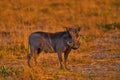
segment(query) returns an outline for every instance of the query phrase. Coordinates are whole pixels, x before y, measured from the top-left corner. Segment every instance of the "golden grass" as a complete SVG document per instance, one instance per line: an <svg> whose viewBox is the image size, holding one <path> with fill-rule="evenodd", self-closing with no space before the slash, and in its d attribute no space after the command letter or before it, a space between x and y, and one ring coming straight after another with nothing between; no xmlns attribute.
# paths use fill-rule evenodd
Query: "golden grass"
<svg viewBox="0 0 120 80"><path fill-rule="evenodd" d="M108 80L112 79L115 80L120 79L118 74L119 68L119 64L118 66L119 60L118 61L120 49L119 51L119 42L113 42L120 39L119 33L120 31L120 14L119 16L120 10L120 1L118 0L1 0L0 3L0 79L3 80L19 80L17 79L26 80L62 80L66 79L71 80L86 80L91 79L99 80L103 79ZM82 29L81 32L82 35L81 40L81 46L78 50L74 51L72 51L69 57L68 61L70 69L70 71L64 70L60 70L58 61L57 56L56 54L40 54L39 63L39 65L32 68L27 67L26 55L28 54L28 37L32 32L37 31L54 32L61 31L65 30L65 27L75 26L73 25L80 25ZM108 66L103 63L112 63ZM103 40L107 38L109 39L106 42ZM104 42L98 43L100 42L99 40L101 40ZM100 57L96 55L99 53ZM102 58L103 62L100 62ZM96 39L98 39L97 43ZM103 69L99 68L102 67Z"/></svg>

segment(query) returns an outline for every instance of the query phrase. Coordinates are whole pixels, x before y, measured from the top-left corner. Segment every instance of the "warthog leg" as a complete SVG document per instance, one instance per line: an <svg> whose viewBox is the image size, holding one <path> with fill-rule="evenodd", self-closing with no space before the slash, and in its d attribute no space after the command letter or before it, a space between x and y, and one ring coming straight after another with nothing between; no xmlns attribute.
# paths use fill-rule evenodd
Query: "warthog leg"
<svg viewBox="0 0 120 80"><path fill-rule="evenodd" d="M35 65L37 65L38 61L37 63L37 59L41 51L41 49L39 47L36 51L35 49L34 58Z"/></svg>
<svg viewBox="0 0 120 80"><path fill-rule="evenodd" d="M31 53L30 52L27 56L28 62L28 66L31 67L30 60L33 54Z"/></svg>
<svg viewBox="0 0 120 80"><path fill-rule="evenodd" d="M36 50L34 53L34 58L35 66L37 63L37 57L38 55Z"/></svg>
<svg viewBox="0 0 120 80"><path fill-rule="evenodd" d="M28 62L28 66L31 67L30 61L32 56L33 56L34 52L35 52L34 48L30 47L30 52L27 56Z"/></svg>
<svg viewBox="0 0 120 80"><path fill-rule="evenodd" d="M60 69L63 69L62 58L62 53L60 52L58 52L58 57L60 65Z"/></svg>
<svg viewBox="0 0 120 80"><path fill-rule="evenodd" d="M71 50L71 48L70 48L66 49L66 51L64 53L64 63L65 69L69 69L67 67L67 64L66 64L68 56Z"/></svg>

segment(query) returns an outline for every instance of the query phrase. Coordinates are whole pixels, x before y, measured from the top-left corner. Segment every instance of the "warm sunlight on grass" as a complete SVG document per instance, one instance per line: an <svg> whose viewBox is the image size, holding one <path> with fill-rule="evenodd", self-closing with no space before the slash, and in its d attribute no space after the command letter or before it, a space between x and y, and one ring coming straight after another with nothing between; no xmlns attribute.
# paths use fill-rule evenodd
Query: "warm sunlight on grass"
<svg viewBox="0 0 120 80"><path fill-rule="evenodd" d="M119 50L120 44L120 0L1 0L0 3L0 80L112 80L119 80L120 78L120 60L119 62L120 54L120 48ZM38 60L39 64L36 66L31 67L33 68L29 68L27 64L27 60L26 56L27 56L29 50L28 47L28 37L31 33L35 31L56 32L65 30L65 27L75 26L73 25L80 25L82 29L81 32L81 45L79 49L77 50L73 50L70 54L69 58L68 59L68 66L71 70L61 70L59 69L59 65L57 57L57 55L53 53L49 54L45 54L41 53Z"/></svg>

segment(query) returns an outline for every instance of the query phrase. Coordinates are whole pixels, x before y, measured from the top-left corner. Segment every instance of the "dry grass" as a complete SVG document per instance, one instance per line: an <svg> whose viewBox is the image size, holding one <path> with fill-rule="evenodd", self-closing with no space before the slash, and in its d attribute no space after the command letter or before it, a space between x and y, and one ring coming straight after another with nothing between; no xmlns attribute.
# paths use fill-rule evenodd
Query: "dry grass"
<svg viewBox="0 0 120 80"><path fill-rule="evenodd" d="M120 69L120 48L119 50L120 44L120 14L119 16L120 10L120 1L118 0L43 0L1 0L0 3L0 80L112 80L119 80L120 78L120 73L119 75ZM60 70L59 67L57 56L56 54L40 54L39 61L39 65L32 68L29 68L27 65L26 56L28 52L28 37L32 32L37 31L55 32L65 30L64 26L65 27L73 26L74 25L79 25L82 27L81 34L83 35L81 38L81 46L78 50L74 51L72 51L69 57L68 61L70 70L69 71L65 70Z"/></svg>

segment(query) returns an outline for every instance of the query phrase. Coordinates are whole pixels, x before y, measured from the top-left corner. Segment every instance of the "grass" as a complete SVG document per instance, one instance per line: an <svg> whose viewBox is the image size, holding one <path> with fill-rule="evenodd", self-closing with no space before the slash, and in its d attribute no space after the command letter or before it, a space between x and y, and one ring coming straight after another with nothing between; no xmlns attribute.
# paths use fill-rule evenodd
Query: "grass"
<svg viewBox="0 0 120 80"><path fill-rule="evenodd" d="M98 28L104 31L105 32L116 29L120 29L120 23L113 22L113 23L104 24L104 23L100 25L98 25Z"/></svg>
<svg viewBox="0 0 120 80"><path fill-rule="evenodd" d="M120 9L119 11L120 5L119 6L120 2L119 0L63 0L65 1L59 0L47 0L43 1L39 0L33 1L35 0L3 0L1 1L0 2L0 79L5 80L27 80L25 79L32 80L40 79L45 80L80 80L92 80L103 79L108 80L112 79L115 80L119 79L119 77L115 77L113 76L117 76L119 68L118 61L120 49L119 51L119 47L120 19L120 15L119 17ZM70 27L75 25L80 25L81 27L81 45L79 49L77 50L72 50L72 51L69 56L68 61L68 68L70 68L70 70L60 70L58 61L57 56L56 54L45 54L41 53L39 58L38 61L39 62L38 66L34 66L33 68L29 68L27 64L26 55L27 55L29 50L28 47L28 37L32 32L37 31L54 32L63 31L66 29L63 27ZM106 56L102 59L103 63L99 64L100 59L95 59L92 57L94 54L94 57L99 57L97 53L104 53L101 55ZM105 70L101 69L101 66L112 71L111 74L107 74L110 73L111 72ZM90 73L86 73L89 69L90 67ZM109 63L111 63L111 65L105 65ZM100 44L103 48L101 50ZM114 71L111 69L114 68ZM114 66L112 64L113 62Z"/></svg>
<svg viewBox="0 0 120 80"><path fill-rule="evenodd" d="M14 75L19 75L19 73L23 72L18 69L13 68L15 67L7 66L9 67L5 66L0 66L0 75L1 75L5 78L7 78L9 76L13 76L17 77Z"/></svg>

